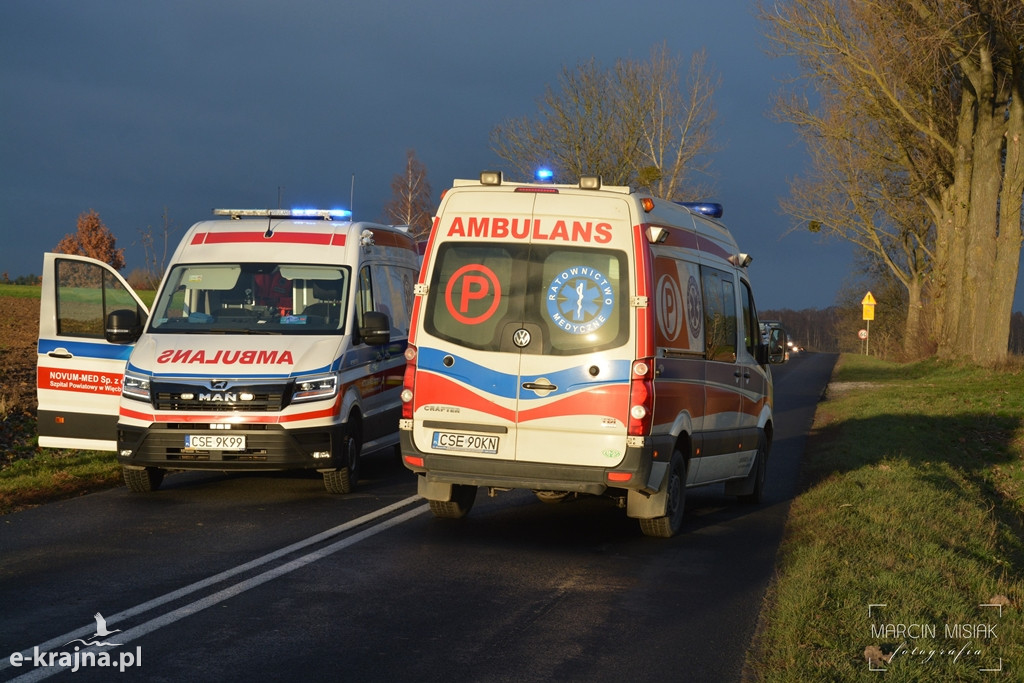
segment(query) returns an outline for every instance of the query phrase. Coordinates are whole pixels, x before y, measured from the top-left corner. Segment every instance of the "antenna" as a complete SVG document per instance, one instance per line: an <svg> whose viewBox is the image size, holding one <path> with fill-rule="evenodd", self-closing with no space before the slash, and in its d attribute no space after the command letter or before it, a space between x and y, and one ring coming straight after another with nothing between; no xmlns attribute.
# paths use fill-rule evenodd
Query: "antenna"
<svg viewBox="0 0 1024 683"><path fill-rule="evenodd" d="M351 180L350 197L350 201L349 210L354 216L354 194L355 174L352 172Z"/></svg>

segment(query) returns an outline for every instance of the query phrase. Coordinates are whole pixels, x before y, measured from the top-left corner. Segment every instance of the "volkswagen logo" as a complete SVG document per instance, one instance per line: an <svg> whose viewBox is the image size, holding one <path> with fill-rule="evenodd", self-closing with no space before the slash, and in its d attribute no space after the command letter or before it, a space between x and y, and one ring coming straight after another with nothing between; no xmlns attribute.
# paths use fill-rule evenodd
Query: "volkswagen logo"
<svg viewBox="0 0 1024 683"><path fill-rule="evenodd" d="M514 333L512 338L513 342L517 347L522 348L526 347L531 342L531 336L528 330L521 328Z"/></svg>

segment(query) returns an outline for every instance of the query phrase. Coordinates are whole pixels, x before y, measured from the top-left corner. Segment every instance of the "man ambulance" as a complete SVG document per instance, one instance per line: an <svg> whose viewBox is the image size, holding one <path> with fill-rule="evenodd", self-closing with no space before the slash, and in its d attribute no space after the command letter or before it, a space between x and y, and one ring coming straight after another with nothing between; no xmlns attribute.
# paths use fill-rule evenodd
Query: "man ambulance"
<svg viewBox="0 0 1024 683"><path fill-rule="evenodd" d="M404 229L348 220L349 212L310 210L216 210L224 218L200 222L189 229L174 253L151 312L114 269L94 259L53 253L45 254L38 349L38 424L41 447L116 450L129 488L142 492L158 489L167 470L251 471L302 468L321 471L328 492L348 493L358 480L360 454L395 446L413 285L419 270L415 242Z"/></svg>
<svg viewBox="0 0 1024 683"><path fill-rule="evenodd" d="M457 180L443 196L428 243L414 301L400 431L404 465L418 475L418 489L437 517L458 518L468 513L481 485L491 493L515 488L534 490L542 500L558 500L573 494L604 494L617 500L649 536L669 537L681 530L686 488L726 481L726 492L755 503L762 496L773 431L771 362L782 362L784 341L777 333L768 345L762 342L747 267L750 261L718 218L719 205L681 206L623 187L603 187L599 178L583 177L575 185L509 183L498 172L484 172L478 181Z"/></svg>

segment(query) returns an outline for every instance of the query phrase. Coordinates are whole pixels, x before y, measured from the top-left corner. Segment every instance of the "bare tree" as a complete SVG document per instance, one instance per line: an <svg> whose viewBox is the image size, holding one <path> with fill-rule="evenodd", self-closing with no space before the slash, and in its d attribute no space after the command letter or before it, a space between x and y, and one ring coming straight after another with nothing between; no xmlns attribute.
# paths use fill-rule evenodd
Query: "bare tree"
<svg viewBox="0 0 1024 683"><path fill-rule="evenodd" d="M417 159L414 149L407 150L406 166L403 172L394 176L391 185L393 197L384 208L385 220L390 223L400 225L409 225L411 234L418 240L426 237L431 228L434 205L425 165Z"/></svg>
<svg viewBox="0 0 1024 683"><path fill-rule="evenodd" d="M920 201L927 207L935 231L927 293L933 308L938 355L943 358L962 358L990 366L1006 359L1010 317L1022 241L1022 195L1024 191L1024 57L1019 50L1024 29L1024 3L1019 0L909 0L897 3L879 0L775 0L761 4L761 14L779 51L795 56L813 93L808 99L825 105L785 114L820 135L827 129L828 103L839 103L843 112L871 120L879 138L889 138L890 156L879 161L898 164Z"/></svg>
<svg viewBox="0 0 1024 683"><path fill-rule="evenodd" d="M153 226L147 226L145 230L139 229L139 242L144 252L144 269L143 273L133 274L132 280L138 280L141 287L149 289L155 289L162 277L173 247L170 238L177 230L170 219L168 209L164 207L162 215L162 228L159 233L154 232Z"/></svg>
<svg viewBox="0 0 1024 683"><path fill-rule="evenodd" d="M77 222L77 232L68 234L54 247L55 252L60 253L87 256L105 262L117 270L125 268L124 248L116 249L116 238L104 224L95 210L90 210L79 215Z"/></svg>
<svg viewBox="0 0 1024 683"><path fill-rule="evenodd" d="M586 175L600 175L606 184L638 186L667 199L697 199L707 191L704 183L713 151L713 125L716 114L711 100L718 81L709 71L703 51L692 56L684 90L680 90L680 58L672 56L665 44L653 48L649 62L619 61L607 72L592 59L571 69L564 66L557 89L549 86L538 103L538 116L506 120L493 129L490 136L492 150L523 177L531 177L538 167L547 166L554 172L556 182Z"/></svg>
<svg viewBox="0 0 1024 683"><path fill-rule="evenodd" d="M902 335L904 356L910 358L933 353L934 348L927 338L924 313L926 283L932 269L934 234L932 218L907 173L890 159L898 156L888 137L879 135L872 121L846 109L841 101L825 96L821 105L820 126L804 125L799 128L810 153L811 167L807 174L790 182L791 195L780 202L783 209L796 220L797 226L850 241L862 250L870 263L880 264L905 290L907 301ZM801 112L804 106L790 102L779 104L779 112Z"/></svg>

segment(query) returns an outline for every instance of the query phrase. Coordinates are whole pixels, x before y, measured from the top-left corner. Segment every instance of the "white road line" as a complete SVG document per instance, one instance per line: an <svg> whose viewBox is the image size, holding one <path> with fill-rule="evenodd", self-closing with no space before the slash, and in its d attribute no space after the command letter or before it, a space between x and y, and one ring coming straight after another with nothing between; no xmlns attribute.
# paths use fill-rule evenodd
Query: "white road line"
<svg viewBox="0 0 1024 683"><path fill-rule="evenodd" d="M346 538L230 586L208 596L155 618L138 626L117 634L116 639L122 646L137 638L241 593L321 559L425 512L430 507L423 505L393 518L386 520ZM106 621L112 625L208 587L236 575L268 563L291 553L365 524L422 500L419 496L412 496L381 509L195 583L110 616ZM65 645L75 638L92 636L95 624L57 637L22 652L25 664L33 661L33 651L48 652L51 648ZM57 673L69 667L54 666L35 669L11 681L37 681ZM11 667L10 656L0 658L0 670ZM93 647L81 651L96 651Z"/></svg>

